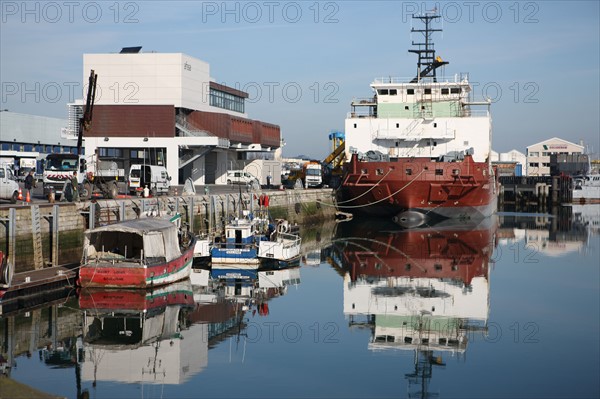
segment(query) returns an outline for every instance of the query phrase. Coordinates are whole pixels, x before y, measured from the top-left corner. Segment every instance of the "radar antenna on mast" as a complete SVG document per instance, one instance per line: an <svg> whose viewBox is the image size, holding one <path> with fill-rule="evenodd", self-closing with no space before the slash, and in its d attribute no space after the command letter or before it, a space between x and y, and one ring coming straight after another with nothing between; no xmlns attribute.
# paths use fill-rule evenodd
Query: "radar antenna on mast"
<svg viewBox="0 0 600 399"><path fill-rule="evenodd" d="M434 29L430 27L432 20L440 18L440 16L435 14L437 10L435 8L431 14L427 13L424 15L412 15L412 19L420 19L425 25L425 29L418 29L412 28L410 32L418 32L423 34L424 38L424 43L412 42L412 45L418 47L407 51L418 55L418 63L417 75L410 83L414 83L420 82L424 78L429 77L433 79L433 82L437 82L436 73L436 69L441 66L450 63L442 60L440 56L436 57L435 53L434 44L431 39L431 34L434 32L441 32L443 29Z"/></svg>

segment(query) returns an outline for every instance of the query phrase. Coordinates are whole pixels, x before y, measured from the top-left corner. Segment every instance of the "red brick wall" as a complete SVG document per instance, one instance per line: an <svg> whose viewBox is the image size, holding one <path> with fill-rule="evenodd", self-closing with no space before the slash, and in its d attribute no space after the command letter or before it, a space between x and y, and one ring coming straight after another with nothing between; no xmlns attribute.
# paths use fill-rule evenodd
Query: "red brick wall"
<svg viewBox="0 0 600 399"><path fill-rule="evenodd" d="M171 105L95 105L93 111L93 117L90 130L85 133L85 136L92 137L104 137L108 136L115 137L123 136L130 137L175 137L175 108Z"/></svg>

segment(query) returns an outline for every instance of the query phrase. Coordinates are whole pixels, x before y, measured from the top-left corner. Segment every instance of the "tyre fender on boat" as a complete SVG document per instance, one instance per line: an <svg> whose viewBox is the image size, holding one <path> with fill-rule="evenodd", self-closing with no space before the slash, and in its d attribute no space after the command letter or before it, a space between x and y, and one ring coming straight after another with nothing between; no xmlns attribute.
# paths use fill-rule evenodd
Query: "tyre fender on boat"
<svg viewBox="0 0 600 399"><path fill-rule="evenodd" d="M277 225L277 232L280 233L284 233L288 232L289 228L289 222L286 220L280 220Z"/></svg>
<svg viewBox="0 0 600 399"><path fill-rule="evenodd" d="M10 286L12 280L13 274L12 266L8 261L7 257L0 250L0 285Z"/></svg>

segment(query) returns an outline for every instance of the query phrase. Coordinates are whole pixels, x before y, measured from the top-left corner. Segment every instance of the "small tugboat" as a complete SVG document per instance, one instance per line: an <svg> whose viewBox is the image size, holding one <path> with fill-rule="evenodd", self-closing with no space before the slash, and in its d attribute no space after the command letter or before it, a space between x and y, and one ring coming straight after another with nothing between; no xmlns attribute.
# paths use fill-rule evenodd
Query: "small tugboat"
<svg viewBox="0 0 600 399"><path fill-rule="evenodd" d="M89 230L85 232L83 257L79 273L79 284L84 288L88 287L147 288L167 284L190 277L196 238L188 230L180 229L174 224L181 215L177 215L170 220L157 217L151 217L121 222Z"/></svg>

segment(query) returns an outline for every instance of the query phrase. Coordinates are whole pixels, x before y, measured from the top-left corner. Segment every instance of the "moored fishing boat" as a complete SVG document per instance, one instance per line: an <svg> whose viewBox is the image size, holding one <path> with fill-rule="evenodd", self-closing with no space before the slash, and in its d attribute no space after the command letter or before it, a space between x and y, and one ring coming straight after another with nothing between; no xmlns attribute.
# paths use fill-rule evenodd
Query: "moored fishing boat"
<svg viewBox="0 0 600 399"><path fill-rule="evenodd" d="M376 79L371 85L374 94L372 98L353 100L352 111L346 120L345 129L346 140L345 145L347 163L341 193L341 201L337 204L341 210L395 218L406 227L416 227L439 219L487 217L496 211L497 183L494 169L491 164L491 128L490 101L473 101L473 90L466 74L457 75L450 79L437 77L436 70L448 63L435 54L431 34L441 29L433 29L431 23L440 16L429 13L412 17L425 23L425 29L411 29L415 33L423 35L423 42L412 42L415 48L408 51L418 55L417 76L411 79L391 78ZM484 106L483 110L475 110L476 106Z"/></svg>
<svg viewBox="0 0 600 399"><path fill-rule="evenodd" d="M83 287L116 287L147 288L167 284L184 279L190 276L196 239L194 235L179 229L171 220L150 217L117 223L89 230L85 232L82 264L79 270L79 284Z"/></svg>
<svg viewBox="0 0 600 399"><path fill-rule="evenodd" d="M225 225L224 235L215 240L211 249L212 264L223 265L233 264L237 267L247 267L254 268L260 264L263 259L277 260L283 262L290 262L300 258L301 237L295 232L291 231L291 227L286 220L279 220L274 224L270 223L268 219L249 214L234 219Z"/></svg>

